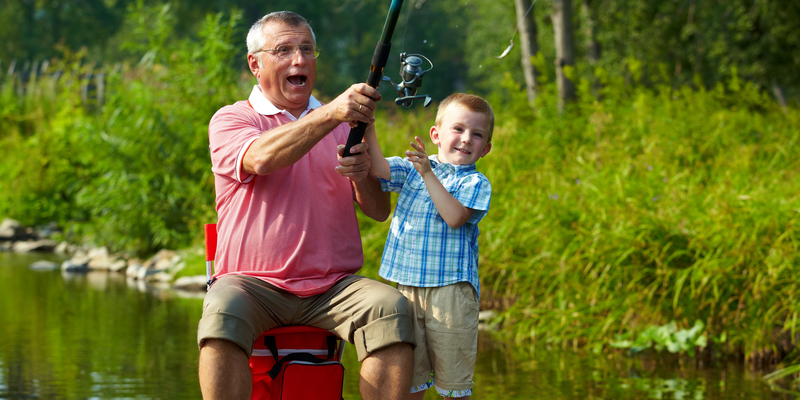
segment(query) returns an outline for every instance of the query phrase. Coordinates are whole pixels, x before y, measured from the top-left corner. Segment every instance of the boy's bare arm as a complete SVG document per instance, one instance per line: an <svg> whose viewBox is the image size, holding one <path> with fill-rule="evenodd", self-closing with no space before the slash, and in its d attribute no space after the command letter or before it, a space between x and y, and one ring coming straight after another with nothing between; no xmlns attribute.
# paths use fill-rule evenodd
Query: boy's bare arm
<svg viewBox="0 0 800 400"><path fill-rule="evenodd" d="M435 175L430 166L430 162L423 143L419 137L415 137L416 143L411 142L411 146L417 151L406 151L406 154L422 177L425 183L432 200L438 212L449 226L454 229L462 226L472 217L475 211L462 205L456 198L451 195Z"/></svg>
<svg viewBox="0 0 800 400"><path fill-rule="evenodd" d="M390 167L383 154L378 141L374 123L370 123L366 128L364 137L369 147L368 152L371 159L370 172L374 175L389 181L391 176Z"/></svg>

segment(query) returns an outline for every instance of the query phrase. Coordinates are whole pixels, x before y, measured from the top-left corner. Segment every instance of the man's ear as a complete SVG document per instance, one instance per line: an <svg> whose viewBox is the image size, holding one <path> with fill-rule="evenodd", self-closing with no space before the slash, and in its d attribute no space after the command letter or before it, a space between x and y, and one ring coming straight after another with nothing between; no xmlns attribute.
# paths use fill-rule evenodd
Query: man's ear
<svg viewBox="0 0 800 400"><path fill-rule="evenodd" d="M491 142L485 145L481 155L481 158L486 156L490 151L492 146Z"/></svg>
<svg viewBox="0 0 800 400"><path fill-rule="evenodd" d="M430 130L430 136L433 143L438 146L440 143L438 130L436 126L432 126Z"/></svg>
<svg viewBox="0 0 800 400"><path fill-rule="evenodd" d="M260 69L258 61L257 55L249 54L247 56L248 65L251 71L256 78L258 78L258 73Z"/></svg>

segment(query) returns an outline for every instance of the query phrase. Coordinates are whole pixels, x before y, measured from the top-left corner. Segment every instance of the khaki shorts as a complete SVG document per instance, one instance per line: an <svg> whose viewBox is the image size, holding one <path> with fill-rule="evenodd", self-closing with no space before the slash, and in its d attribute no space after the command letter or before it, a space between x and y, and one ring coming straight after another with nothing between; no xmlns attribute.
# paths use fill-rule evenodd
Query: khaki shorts
<svg viewBox="0 0 800 400"><path fill-rule="evenodd" d="M412 393L424 390L434 386L440 395L450 397L464 397L472 394L473 378L477 353L479 304L477 295L472 285L467 282L461 282L456 284L440 287L424 288L398 285L398 289L407 298L412 315L417 345L414 351L414 371L412 379Z"/></svg>
<svg viewBox="0 0 800 400"><path fill-rule="evenodd" d="M360 362L376 350L398 343L415 343L411 319L406 300L396 289L382 283L356 275L346 276L325 293L304 298L299 297L255 278L241 275L228 275L220 278L210 287L205 297L202 317L198 326L198 346L202 347L206 339L222 339L237 343L250 358L255 339L266 330L280 326L301 325L318 327L329 331L355 345Z"/></svg>

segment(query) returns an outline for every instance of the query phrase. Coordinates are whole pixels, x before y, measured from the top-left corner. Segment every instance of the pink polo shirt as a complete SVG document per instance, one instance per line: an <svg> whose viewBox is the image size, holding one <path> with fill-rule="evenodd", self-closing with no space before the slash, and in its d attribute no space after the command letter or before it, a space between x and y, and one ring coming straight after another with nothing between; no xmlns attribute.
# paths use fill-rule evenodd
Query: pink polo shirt
<svg viewBox="0 0 800 400"><path fill-rule="evenodd" d="M215 261L216 277L231 274L242 274L256 277L299 296L309 296L327 291L339 279L360 269L363 263L363 254L355 210L353 190L350 181L334 170L338 166L337 145L345 143L349 132L348 124L340 125L324 138L296 163L269 175L249 175L242 171L243 155L252 142L263 135L269 135L272 128L296 121L290 113L278 109L265 99L257 84L248 99L222 108L212 117L209 127L210 152L215 180L218 240ZM321 105L313 96L301 118Z"/></svg>

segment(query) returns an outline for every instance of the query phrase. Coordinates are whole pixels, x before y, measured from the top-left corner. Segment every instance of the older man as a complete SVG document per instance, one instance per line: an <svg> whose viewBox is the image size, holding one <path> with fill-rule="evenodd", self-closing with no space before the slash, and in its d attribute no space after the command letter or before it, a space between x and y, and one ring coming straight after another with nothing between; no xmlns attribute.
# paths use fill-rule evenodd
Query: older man
<svg viewBox="0 0 800 400"><path fill-rule="evenodd" d="M248 362L255 338L267 329L287 325L308 325L327 329L354 344L362 364L360 386L362 397L370 399L406 398L411 383L413 334L405 298L392 287L353 274L364 264L354 202L371 218L384 221L390 213L389 195L382 192L377 178L369 174L370 160L365 142L352 147L352 157L340 158L351 126L364 121L373 130L373 112L381 95L367 84L356 84L324 106L312 96L318 51L314 34L306 20L296 13L283 11L266 15L253 25L247 37L249 67L258 82L247 100L221 108L210 121L209 132L212 167L215 176L218 238L215 282L208 291L198 329L200 383L204 398L249 399L251 384Z"/></svg>

